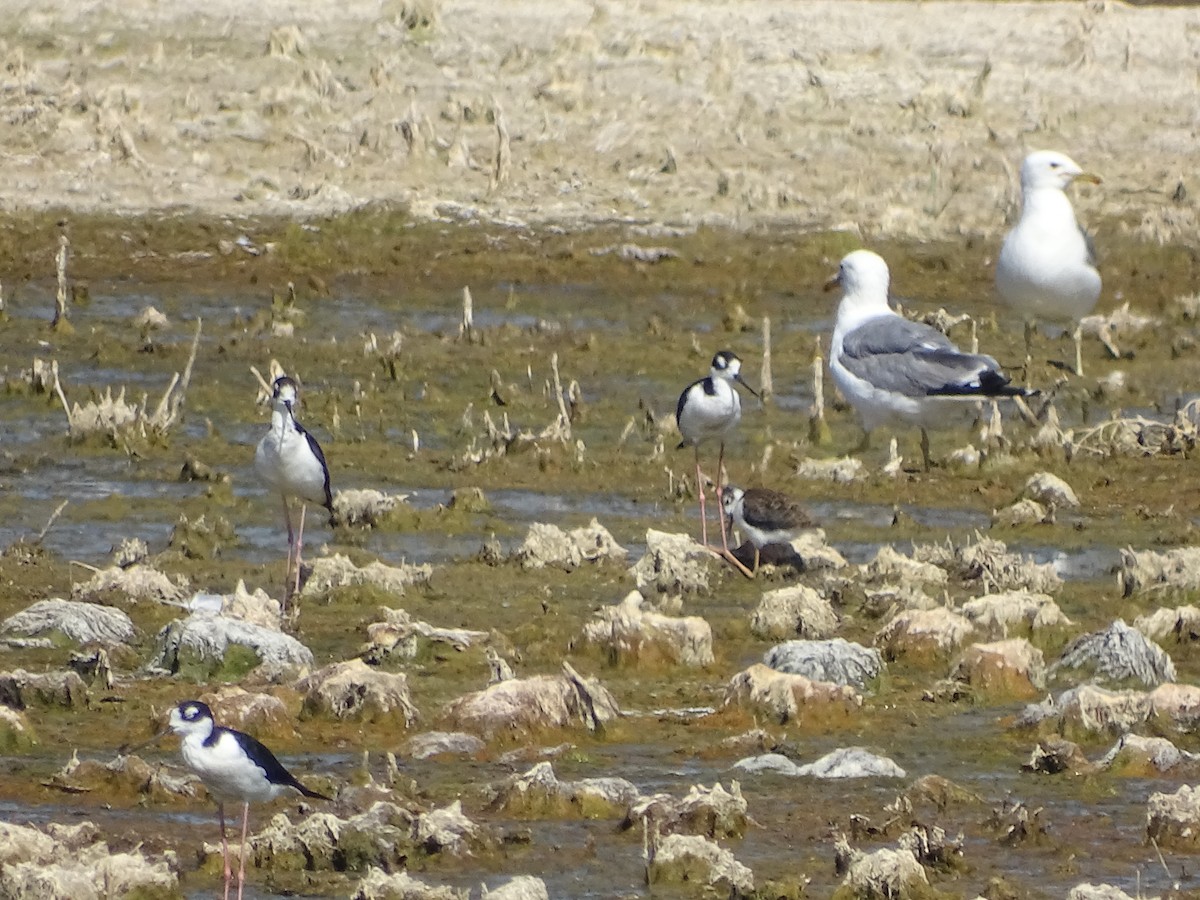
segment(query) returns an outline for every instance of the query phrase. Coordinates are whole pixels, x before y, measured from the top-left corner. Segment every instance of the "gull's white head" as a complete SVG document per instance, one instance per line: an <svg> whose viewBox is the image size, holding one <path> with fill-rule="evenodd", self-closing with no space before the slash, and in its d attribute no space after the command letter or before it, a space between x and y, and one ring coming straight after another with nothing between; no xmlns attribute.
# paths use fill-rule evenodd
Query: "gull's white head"
<svg viewBox="0 0 1200 900"><path fill-rule="evenodd" d="M843 303L850 299L854 300L856 305L873 305L886 308L890 278L888 266L881 256L869 250L857 250L849 254L842 259L836 276L828 283L827 287L840 286L843 292Z"/></svg>
<svg viewBox="0 0 1200 900"><path fill-rule="evenodd" d="M1098 176L1085 171L1069 157L1057 151L1036 151L1026 156L1021 166L1021 184L1023 192L1048 188L1052 189L1063 190L1075 180L1087 181L1098 184L1102 181Z"/></svg>

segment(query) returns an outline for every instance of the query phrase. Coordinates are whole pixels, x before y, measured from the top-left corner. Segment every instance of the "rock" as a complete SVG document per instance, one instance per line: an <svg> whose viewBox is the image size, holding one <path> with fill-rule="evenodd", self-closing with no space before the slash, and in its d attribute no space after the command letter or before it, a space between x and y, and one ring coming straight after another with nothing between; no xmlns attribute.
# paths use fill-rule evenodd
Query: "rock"
<svg viewBox="0 0 1200 900"><path fill-rule="evenodd" d="M252 693L233 685L221 686L215 693L205 693L199 698L210 707L217 722L225 726L253 734L270 734L274 736L296 736L293 720L282 700L272 695L263 693Z"/></svg>
<svg viewBox="0 0 1200 900"><path fill-rule="evenodd" d="M1009 506L993 511L990 522L993 527L1016 527L1024 525L1053 524L1054 520L1053 513L1039 502L1028 498L1021 498Z"/></svg>
<svg viewBox="0 0 1200 900"><path fill-rule="evenodd" d="M983 797L944 777L932 773L917 779L905 790L902 797L908 808L925 805L940 814L953 805L968 805L977 806L984 803Z"/></svg>
<svg viewBox="0 0 1200 900"><path fill-rule="evenodd" d="M512 776L494 789L487 809L525 818L541 818L575 816L591 819L598 818L614 818L622 814L642 796L637 788L627 780L613 777L607 778L585 779L578 782L564 782L557 778L549 762L543 761L524 773Z"/></svg>
<svg viewBox="0 0 1200 900"><path fill-rule="evenodd" d="M902 609L934 609L943 605L943 600L936 600L925 593L917 583L906 583L899 585L884 585L878 588L864 590L864 612L873 618L892 617Z"/></svg>
<svg viewBox="0 0 1200 900"><path fill-rule="evenodd" d="M68 661L68 665L72 671L76 672L88 685L95 685L98 681L102 688L109 690L113 689L115 682L108 651L102 647L98 647L90 652L73 652Z"/></svg>
<svg viewBox="0 0 1200 900"><path fill-rule="evenodd" d="M1048 719L1057 719L1057 728L1065 733L1088 735L1099 734L1120 735L1134 730L1146 722L1152 711L1152 705L1148 695L1137 691L1112 691L1092 685L1086 684L1066 691L1048 706L1042 704L1027 708L1018 720L1017 725L1035 724Z"/></svg>
<svg viewBox="0 0 1200 900"><path fill-rule="evenodd" d="M114 594L122 600L135 604L140 602L181 603L188 594L188 583L186 578L180 577L174 579L150 566L138 564L125 566L118 564L95 572L89 580L73 586L71 594L73 601L89 601L106 598Z"/></svg>
<svg viewBox="0 0 1200 900"><path fill-rule="evenodd" d="M477 736L463 732L427 732L411 737L406 745L406 755L412 759L425 759L442 755L471 757L484 751L487 745Z"/></svg>
<svg viewBox="0 0 1200 900"><path fill-rule="evenodd" d="M140 330L144 332L170 327L170 321L167 316L152 306L146 306L138 316L133 320L133 324Z"/></svg>
<svg viewBox="0 0 1200 900"><path fill-rule="evenodd" d="M747 805L737 781L732 781L728 791L718 783L710 789L700 785L693 785L684 799L677 799L667 794L658 794L648 797L639 797L631 802L622 827L626 829L642 824L649 825L654 833L663 834L684 832L714 838L743 837L748 825Z"/></svg>
<svg viewBox="0 0 1200 900"><path fill-rule="evenodd" d="M1142 900L1143 896L1140 892L1137 899L1115 886L1103 884L1082 883L1071 888L1067 895L1066 900Z"/></svg>
<svg viewBox="0 0 1200 900"><path fill-rule="evenodd" d="M162 764L151 765L136 755L121 754L106 763L91 759L80 760L73 752L71 759L49 779L49 784L74 794L91 793L104 798L116 797L163 802L180 797L194 798L202 796L200 778L189 771Z"/></svg>
<svg viewBox="0 0 1200 900"><path fill-rule="evenodd" d="M284 813L277 813L263 830L249 839L247 853L256 866L284 870L334 870L336 858L338 869L353 870L369 866L402 867L408 851L413 850L416 815L393 803L377 801L363 812L345 819L328 812L314 812L294 824ZM205 844L205 852L212 855L221 854L220 845Z"/></svg>
<svg viewBox="0 0 1200 900"><path fill-rule="evenodd" d="M359 655L372 664L379 664L390 658L410 659L415 657L419 651L419 639L448 645L456 650L465 650L489 637L487 632L448 628L439 628L414 619L405 610L380 607L383 621L370 624L367 629L369 641L360 648Z"/></svg>
<svg viewBox="0 0 1200 900"><path fill-rule="evenodd" d="M1173 608L1158 608L1147 614L1139 616L1134 620L1133 627L1155 642L1172 641L1178 644L1192 644L1200 639L1200 608L1190 605Z"/></svg>
<svg viewBox="0 0 1200 900"><path fill-rule="evenodd" d="M804 724L833 720L840 722L862 707L862 697L853 688L776 671L761 664L756 664L731 678L725 692L722 708L739 707L770 716L775 721L784 723L798 720Z"/></svg>
<svg viewBox="0 0 1200 900"><path fill-rule="evenodd" d="M1160 685L1150 692L1149 697L1152 717L1156 720L1165 720L1171 727L1188 732L1194 732L1200 724L1200 687L1186 684L1169 683Z"/></svg>
<svg viewBox="0 0 1200 900"><path fill-rule="evenodd" d="M340 526L375 528L386 524L396 511L407 499L407 495L390 495L378 490L368 489L347 489L338 491L333 498L333 521Z"/></svg>
<svg viewBox="0 0 1200 900"><path fill-rule="evenodd" d="M0 870L15 863L28 862L40 864L50 862L54 857L58 843L49 835L33 827L24 826L0 820ZM92 825L93 836L95 830Z"/></svg>
<svg viewBox="0 0 1200 900"><path fill-rule="evenodd" d="M1183 592L1193 592L1200 588L1200 547L1181 547L1170 549L1161 553L1153 551L1136 552L1131 549L1122 549L1117 576L1124 598L1153 589L1161 590L1165 588Z"/></svg>
<svg viewBox="0 0 1200 900"><path fill-rule="evenodd" d="M1022 637L998 642L970 645L952 668L950 677L968 684L977 691L994 697L1013 698L1030 698L1039 694L1045 686L1046 668L1042 652Z"/></svg>
<svg viewBox="0 0 1200 900"><path fill-rule="evenodd" d="M197 559L206 560L216 558L223 550L226 545L235 543L237 539L236 533L231 523L222 516L216 516L211 521L204 514L194 521L181 514L174 525L169 541L170 547L189 559Z"/></svg>
<svg viewBox="0 0 1200 900"><path fill-rule="evenodd" d="M864 688L881 674L883 665L880 651L838 638L823 641L801 640L789 641L771 648L764 656L763 664L777 671L804 676L813 680Z"/></svg>
<svg viewBox="0 0 1200 900"><path fill-rule="evenodd" d="M840 552L826 543L826 537L823 529L810 529L796 536L789 543L773 543L763 546L760 550L759 566L765 571L770 567L789 567L799 572L811 572L819 570L834 570L846 567L848 563ZM754 566L755 548L752 542L746 541L740 546L730 550L748 569Z"/></svg>
<svg viewBox="0 0 1200 900"><path fill-rule="evenodd" d="M308 715L331 715L337 718L353 718L370 722L396 720L408 728L418 720L420 714L412 702L405 674L385 672L370 668L360 658L327 666L299 680L294 688L304 695L303 714Z"/></svg>
<svg viewBox="0 0 1200 900"><path fill-rule="evenodd" d="M883 545L872 560L861 567L862 574L865 579L876 582L891 579L895 579L907 584L916 582L939 585L946 584L948 580L948 574L937 565L912 559L898 552L890 545Z"/></svg>
<svg viewBox="0 0 1200 900"><path fill-rule="evenodd" d="M1147 806L1146 827L1147 837L1161 847L1192 851L1200 840L1200 788L1184 785L1173 793L1151 793Z"/></svg>
<svg viewBox="0 0 1200 900"><path fill-rule="evenodd" d="M1119 619L1103 631L1081 636L1070 643L1050 670L1052 675L1063 669L1084 668L1096 677L1119 683L1129 680L1135 680L1150 686L1174 681L1176 676L1174 664L1164 650Z"/></svg>
<svg viewBox="0 0 1200 900"><path fill-rule="evenodd" d="M758 637L770 639L785 639L796 636L818 640L832 636L838 628L839 620L830 602L813 589L803 585L794 585L764 592L760 601L751 618L750 630Z"/></svg>
<svg viewBox="0 0 1200 900"><path fill-rule="evenodd" d="M628 553L597 520L593 519L588 526L565 532L554 525L539 523L532 524L524 541L514 554L514 559L526 570L551 566L569 571L576 569L586 561L624 560Z"/></svg>
<svg viewBox="0 0 1200 900"><path fill-rule="evenodd" d="M330 871L363 870L370 866L401 867L413 857L443 853L458 856L489 850L496 842L489 832L466 818L458 801L424 814L415 814L393 803L378 800L363 812L344 819L330 813L316 812L293 824L282 812L276 815L264 830L250 839L249 851L257 866L278 869ZM220 853L220 845L205 845L206 852Z"/></svg>
<svg viewBox="0 0 1200 900"><path fill-rule="evenodd" d="M1180 766L1200 762L1200 756L1181 750L1165 738L1125 734L1120 737L1116 743L1097 763L1099 767L1125 777L1138 777L1147 778L1156 777Z"/></svg>
<svg viewBox="0 0 1200 900"><path fill-rule="evenodd" d="M282 611L280 602L272 598L260 587L253 592L248 591L243 580L239 579L232 594L226 595L217 595L220 603L219 610L222 615L268 629L279 631Z"/></svg>
<svg viewBox="0 0 1200 900"><path fill-rule="evenodd" d="M57 599L41 600L0 623L0 632L34 636L59 631L70 640L82 645L97 643L111 646L125 644L133 640L138 634L129 616L119 609L95 604Z"/></svg>
<svg viewBox="0 0 1200 900"><path fill-rule="evenodd" d="M482 489L476 486L457 488L452 493L448 505L449 509L467 513L486 513L492 510L491 504Z"/></svg>
<svg viewBox="0 0 1200 900"><path fill-rule="evenodd" d="M1092 774L1097 768L1087 759L1079 745L1055 735L1050 735L1040 741L1032 752L1029 760L1022 766L1022 770L1052 775L1067 772L1073 775Z"/></svg>
<svg viewBox="0 0 1200 900"><path fill-rule="evenodd" d="M1005 544L997 539L978 537L976 542L956 546L948 540L945 544L920 545L914 548L913 559L937 565L964 582L979 582L988 592L1020 590L1051 594L1059 589L1063 583L1051 564L1038 564L1015 553L1009 553Z"/></svg>
<svg viewBox="0 0 1200 900"><path fill-rule="evenodd" d="M760 754L738 760L733 764L733 768L752 775L764 774L774 774L795 777L799 775L800 766L784 754L771 752Z"/></svg>
<svg viewBox="0 0 1200 900"><path fill-rule="evenodd" d="M1052 508L1056 507L1078 508L1080 503L1073 489L1062 479L1057 476L1047 472L1039 472L1029 477L1024 485L1022 496Z"/></svg>
<svg viewBox="0 0 1200 900"><path fill-rule="evenodd" d="M794 474L797 478L814 481L826 481L838 484L847 484L865 475L865 464L856 457L843 457L838 459L803 459L796 467Z"/></svg>
<svg viewBox="0 0 1200 900"><path fill-rule="evenodd" d="M443 886L433 886L411 876L405 871L390 874L378 867L370 867L366 874L356 887L352 900L470 900L470 891Z"/></svg>
<svg viewBox="0 0 1200 900"><path fill-rule="evenodd" d="M297 640L276 630L208 612L196 612L184 619L174 621L162 629L156 638L159 648L154 664L174 674L184 672L197 676L199 680L208 680L221 670L247 670L257 667L260 674L277 682L307 672L313 664L313 653Z"/></svg>
<svg viewBox="0 0 1200 900"><path fill-rule="evenodd" d="M514 877L489 890L486 885L481 888L480 900L549 900L549 894L544 881L537 877L525 875Z"/></svg>
<svg viewBox="0 0 1200 900"><path fill-rule="evenodd" d="M928 880L924 869L910 849L895 849L883 848L867 854L851 849L844 838L840 838L835 847L837 869L846 873L842 885L853 898L887 898L891 900L902 900L925 896L929 893Z"/></svg>
<svg viewBox="0 0 1200 900"><path fill-rule="evenodd" d="M409 586L428 583L434 569L429 564L389 566L376 560L363 567L358 567L346 556L336 554L332 556L318 558L312 564L312 569L301 590L301 599L315 599L324 597L335 589L367 585L389 594L401 597Z"/></svg>
<svg viewBox="0 0 1200 900"><path fill-rule="evenodd" d="M35 829L0 822L0 896L10 900L104 900L111 897L177 897L180 893L173 857L155 859L144 856L140 851L112 854L105 843L96 841L97 828L89 822L70 828L51 825L45 834Z"/></svg>
<svg viewBox="0 0 1200 900"><path fill-rule="evenodd" d="M613 696L596 680L582 678L566 662L560 675L544 675L523 679L510 679L492 685L482 691L466 695L450 703L445 712L445 717L453 726L481 734L488 738L499 736L521 737L540 730L566 728L579 725L593 731L601 729L605 723L619 717L620 711Z"/></svg>
<svg viewBox="0 0 1200 900"><path fill-rule="evenodd" d="M32 707L59 707L67 709L82 709L88 707L88 691L85 683L78 673L71 671L32 673L20 669L9 672L0 673L0 704L19 711Z"/></svg>
<svg viewBox="0 0 1200 900"><path fill-rule="evenodd" d="M1140 553L1130 550L1121 550L1121 564L1117 571L1117 580L1124 596L1132 596L1153 589L1169 588L1184 592L1191 592L1200 587L1200 547L1174 547L1161 553L1148 550Z"/></svg>
<svg viewBox="0 0 1200 900"><path fill-rule="evenodd" d="M482 842L483 831L463 813L460 800L455 800L449 806L433 810L418 817L414 833L415 843L427 853L447 853L457 856L470 855Z"/></svg>
<svg viewBox="0 0 1200 900"><path fill-rule="evenodd" d="M827 543L824 529L815 529L800 534L791 541L790 546L792 553L803 561L803 571L811 572L824 569L841 569L850 565L845 558L838 550Z"/></svg>
<svg viewBox="0 0 1200 900"><path fill-rule="evenodd" d="M672 595L705 592L709 589L709 574L716 560L711 553L688 535L664 533L649 528L646 535L646 551L629 572L635 580L637 588L644 596L652 592Z"/></svg>
<svg viewBox="0 0 1200 900"><path fill-rule="evenodd" d="M672 617L641 608L646 599L637 591L631 591L619 604L597 610L592 621L584 625L583 642L600 647L615 664L627 663L652 666L664 663L695 667L711 665L714 661L712 631L707 622L699 617Z"/></svg>
<svg viewBox="0 0 1200 900"><path fill-rule="evenodd" d="M703 836L671 834L663 837L653 835L646 849L646 880L649 885L669 883L689 883L706 885L717 888L732 899L750 894L754 888L753 875L750 869L738 862L731 852L720 847L713 841Z"/></svg>
<svg viewBox="0 0 1200 900"><path fill-rule="evenodd" d="M26 753L37 743L35 735L24 713L0 702L0 753L13 754ZM0 831L0 845L3 845L3 833ZM3 863L3 856L0 850L0 867Z"/></svg>
<svg viewBox="0 0 1200 900"><path fill-rule="evenodd" d="M945 657L962 644L974 632L974 628L967 619L950 609L940 607L932 610L903 610L875 634L874 642L882 648L884 659L890 661L905 657L924 659Z"/></svg>
<svg viewBox="0 0 1200 900"><path fill-rule="evenodd" d="M1048 594L1021 591L1011 591L984 596L963 603L960 613L989 638L1028 637L1042 636L1049 629L1066 629L1073 624Z"/></svg>
<svg viewBox="0 0 1200 900"><path fill-rule="evenodd" d="M860 747L850 747L832 751L812 763L799 766L796 774L823 779L875 778L907 778L906 772L890 759L876 755Z"/></svg>
<svg viewBox="0 0 1200 900"><path fill-rule="evenodd" d="M853 747L835 750L812 763L800 765L780 754L767 754L740 760L733 766L742 771L754 774L767 773L798 777L812 777L826 780L856 778L906 778L906 772L891 760L871 753L863 748Z"/></svg>

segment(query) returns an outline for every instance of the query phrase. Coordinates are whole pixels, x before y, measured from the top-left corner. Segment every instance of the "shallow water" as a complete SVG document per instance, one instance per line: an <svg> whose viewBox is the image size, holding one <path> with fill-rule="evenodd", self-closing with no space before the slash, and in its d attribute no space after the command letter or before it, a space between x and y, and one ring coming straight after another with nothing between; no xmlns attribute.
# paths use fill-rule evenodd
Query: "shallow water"
<svg viewBox="0 0 1200 900"><path fill-rule="evenodd" d="M58 400L21 391L17 362L6 371L11 388L0 409L10 435L0 462L5 507L0 546L32 541L64 499L70 502L39 544L49 555L31 571L10 563L3 575L20 588L0 604L4 616L88 576L75 562L102 567L122 538L141 537L154 555L166 552L179 515L225 517L237 536L212 559L161 558L165 571L186 574L197 591L227 591L237 579L279 594L285 543L279 506L253 479L252 452L266 418L249 368L277 359L304 382L302 419L324 445L335 489L369 486L407 495L421 525L368 532L332 531L313 515L306 530L307 555L344 551L363 559L434 564L434 584L394 602L431 624L496 629L518 650L520 674L554 671L593 608L618 601L633 585L618 565L562 573L483 568L473 558L492 535L509 554L534 520L573 529L597 518L637 559L648 529L698 531L696 504L674 487L693 478L693 458L666 432L660 457L651 418L666 419L682 386L705 373L711 351L735 346L757 382L760 316L773 318L776 397L764 407L750 402L726 460L735 482L766 484L805 498L833 544L853 563L868 561L880 547L994 535L1039 562L1050 562L1068 583L1062 602L1083 631L1152 606L1152 601L1121 602L1110 573L1121 548L1168 545L1164 522L1186 539L1193 491L1182 475L1183 459L1093 461L1019 456L1016 465L877 476L846 486L797 482L794 458L848 454L860 436L847 410L828 409L832 443L817 447L808 440L812 336L827 333L835 297L768 284L750 298L707 285L715 271L639 269L614 260L594 280L508 270L523 264L496 250L481 267L490 278L446 267L402 289L367 276L331 279L326 294L300 289L295 337L271 337L267 324L279 281L92 281L90 303L72 310L73 336L46 330L52 287L35 281L22 286L3 336L11 360L56 357L70 401L124 386L153 405L186 359L196 316L205 324L184 420L167 439L70 442ZM692 783L741 781L755 825L741 840L721 841L764 881L810 879L809 896L833 891L832 841L857 813L880 825L892 816L884 808L915 778L936 773L966 786L982 798L968 807L919 811L917 817L964 835L964 869L933 876L949 896L973 896L999 875L1033 896L1057 896L1086 877L1158 892L1169 882L1144 838L1145 798L1176 780L1028 775L1019 771L1036 740L1005 725L1020 704L942 705L920 699L947 666L896 662L858 715L839 725L767 724L801 763L843 746L863 745L898 762L906 779L837 784L735 773L722 740L752 724L712 722L727 680L771 646L748 635L746 620L761 591L783 581L746 583L730 570L707 596L685 598L683 609L713 624L718 662L707 672L630 671L573 651L573 665L602 679L632 715L608 737L549 736L578 746L553 764L561 780L619 774L643 789L682 795ZM511 821L484 813L488 786L533 763L500 763L501 744L477 760L404 761L402 733L391 727L318 724L339 736L336 753L284 735L270 741L297 771L350 779L363 751L395 751L431 806L461 797L469 815L499 830L529 829L530 841L488 860L423 863L426 880L469 887L523 871L543 876L553 897L659 896L643 884L640 833L620 833L612 821ZM179 848L187 897L209 895L214 881L195 870L195 849L215 835L215 814L202 802L138 809L133 796L105 805L25 785L16 801L0 796L0 815L21 822L96 820L118 847L156 829L155 848ZM167 680L142 681L136 664L122 660L116 690L77 715L28 713L43 742L16 762L47 778L78 747L82 755L106 760L166 704L214 686ZM484 446L483 413L537 433L558 411L543 391L554 352L565 384L578 381L585 401L573 433L584 444L463 465L460 453ZM1119 405L1100 398L1091 380L1063 387L1060 410L1065 424L1099 420L1121 405L1151 411L1184 392L1192 362L1169 371L1138 343L1130 391ZM1041 468L1059 473L1082 495L1083 509L1060 512L1055 525L990 531L991 512L1015 500L1026 477ZM312 610L299 627L323 663L357 653L374 608ZM436 728L440 702L483 685L483 666L467 675L437 659L412 663L410 679L426 728ZM1004 843L1006 800L1045 807L1046 834L1015 847ZM384 337L403 334L396 376L362 346L368 332ZM1016 358L1018 330L988 325L979 338L998 358ZM455 489L481 487L490 505L479 513L445 515ZM173 323L147 343L127 322L151 304ZM477 342L457 341L463 279L474 292ZM867 643L879 625L866 611L846 608L844 636ZM228 484L178 480L189 456L228 476ZM138 607L129 611L149 636L175 613ZM9 654L16 665L62 667L65 653ZM937 454L977 436L961 430L934 435ZM960 274L948 292L954 297L978 292L978 277ZM744 305L753 318L743 331L725 323L733 305ZM854 842L867 850L895 841L894 827ZM828 272L792 269L788 278L818 286ZM1171 649L1184 678L1197 670L1184 647ZM1088 360L1096 372L1115 365L1092 343ZM490 400L492 369L500 376L507 405ZM916 435L900 433L901 452L916 459ZM270 897L256 871L246 896ZM1175 853L1170 869L1197 868L1186 854ZM873 473L885 458L876 448L863 456ZM176 753L166 745L150 756L175 765ZM284 686L272 689L296 710L299 698ZM1095 758L1110 742L1098 737L1085 748ZM1034 374L1049 386L1058 370L1038 367ZM1018 448L1028 431L1007 417ZM252 813L259 824L288 803ZM1196 749L1192 735L1171 735L1183 748ZM144 664L150 640L134 652Z"/></svg>

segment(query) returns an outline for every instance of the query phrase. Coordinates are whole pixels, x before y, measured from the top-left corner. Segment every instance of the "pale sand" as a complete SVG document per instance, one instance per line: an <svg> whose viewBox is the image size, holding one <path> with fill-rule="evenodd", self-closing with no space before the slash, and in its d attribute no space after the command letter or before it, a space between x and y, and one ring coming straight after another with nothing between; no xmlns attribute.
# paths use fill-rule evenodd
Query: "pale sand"
<svg viewBox="0 0 1200 900"><path fill-rule="evenodd" d="M418 217L567 225L615 220L685 226L843 228L871 237L998 236L1015 210L1017 166L1027 149L1058 148L1106 178L1103 187L1079 186L1073 192L1083 221L1119 217L1139 238L1193 240L1197 219L1196 193L1172 199L1181 180L1189 187L1195 165L1200 8L1134 8L1115 3L796 2L792 0L597 2L554 0L444 0L432 27L411 32L399 22L400 3L213 0L40 0L32 3L0 2L0 209L65 207L78 211L192 210L207 214L316 216L372 202L403 203ZM498 184L496 108L509 137Z"/></svg>

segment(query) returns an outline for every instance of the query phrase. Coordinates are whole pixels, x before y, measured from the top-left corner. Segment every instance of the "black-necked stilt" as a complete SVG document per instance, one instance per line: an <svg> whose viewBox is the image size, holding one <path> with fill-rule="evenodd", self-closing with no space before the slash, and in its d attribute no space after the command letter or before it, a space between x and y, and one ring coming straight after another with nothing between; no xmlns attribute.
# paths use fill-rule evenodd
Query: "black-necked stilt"
<svg viewBox="0 0 1200 900"><path fill-rule="evenodd" d="M754 547L754 572L758 569L762 548L770 544L791 542L799 532L817 525L804 507L781 492L764 488L741 489L728 484L722 491L722 503L724 511Z"/></svg>
<svg viewBox="0 0 1200 900"><path fill-rule="evenodd" d="M249 803L271 801L290 788L309 798L327 800L331 798L310 789L297 780L276 758L270 750L256 739L242 732L216 725L210 707L199 701L190 700L179 703L170 713L169 728L182 737L181 750L185 762L201 779L217 803L220 822L224 868L225 898L228 899L232 874L228 856L224 802L241 802L243 806L241 845L237 895L240 900L243 894Z"/></svg>
<svg viewBox="0 0 1200 900"><path fill-rule="evenodd" d="M329 471L324 455L316 439L295 419L295 407L298 397L298 386L293 379L285 375L276 379L273 386L273 408L270 429L258 443L255 458L255 469L265 485L281 496L288 535L288 559L285 577L285 599L300 589L302 543L306 503L317 503L329 511L331 527L333 512ZM294 530L289 497L301 500L301 511L298 529ZM293 564L295 568L294 583L291 576Z"/></svg>
<svg viewBox="0 0 1200 900"><path fill-rule="evenodd" d="M1095 266L1095 255L1091 240L1079 225L1065 190L1075 180L1100 183L1098 176L1083 171L1080 166L1064 154L1052 151L1037 151L1026 156L1021 167L1022 210L1019 220L1006 237L997 260L995 279L998 294L1004 303L1026 317L1027 356L1031 354L1033 320L1038 318L1070 322L1073 326L1076 375L1082 375L1082 359L1080 321L1094 309L1101 291L1101 277Z"/></svg>
<svg viewBox="0 0 1200 900"><path fill-rule="evenodd" d="M940 330L902 317L888 306L889 271L886 262L872 251L858 250L846 256L828 287L840 285L843 292L832 337L829 364L834 380L844 396L857 412L867 435L877 426L890 422L913 424L921 428L921 447L926 471L930 466L927 428L952 423L963 402L998 397L1025 396L1032 392L1009 385L1010 379L991 356L962 352Z"/></svg>
<svg viewBox="0 0 1200 900"><path fill-rule="evenodd" d="M702 542L708 546L704 478L700 464L700 447L705 441L719 441L719 452L716 487L719 491L722 474L725 440L741 419L741 402L732 382L738 382L753 394L759 396L744 380L740 373L741 359L729 349L717 352L712 361L709 375L690 384L680 395L676 411L677 424L683 439L677 448L692 446L695 450L696 475L702 525ZM721 521L722 544L725 555L729 556L726 526L723 515Z"/></svg>

